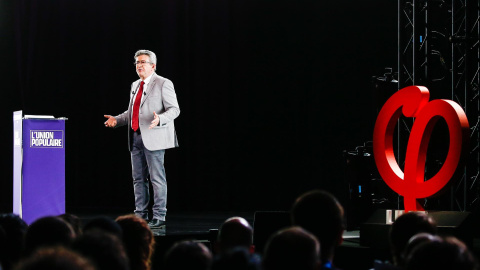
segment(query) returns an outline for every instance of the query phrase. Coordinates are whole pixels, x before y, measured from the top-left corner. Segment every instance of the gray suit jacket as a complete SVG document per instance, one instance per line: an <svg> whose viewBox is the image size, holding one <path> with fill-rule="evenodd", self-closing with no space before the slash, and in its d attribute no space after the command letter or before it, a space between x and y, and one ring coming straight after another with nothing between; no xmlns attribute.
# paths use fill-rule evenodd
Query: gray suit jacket
<svg viewBox="0 0 480 270"><path fill-rule="evenodd" d="M144 145L150 151L178 147L178 143L174 125L174 119L178 117L180 111L173 84L170 80L153 73L150 82L143 91L144 96L139 109L139 128L141 132ZM132 83L130 94L130 102L127 111L114 117L117 122L117 127L125 125L128 125L129 135L129 150L131 150L130 138L131 134L131 118L135 94L138 90L141 81L140 79ZM151 122L154 118L154 110L159 116L160 124L152 129L149 129Z"/></svg>

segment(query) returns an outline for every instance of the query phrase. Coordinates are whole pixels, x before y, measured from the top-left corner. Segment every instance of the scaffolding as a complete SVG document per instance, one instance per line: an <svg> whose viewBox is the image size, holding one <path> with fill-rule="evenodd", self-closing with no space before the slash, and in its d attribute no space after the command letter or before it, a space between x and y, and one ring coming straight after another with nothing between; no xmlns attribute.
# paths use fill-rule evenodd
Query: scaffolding
<svg viewBox="0 0 480 270"><path fill-rule="evenodd" d="M452 0L448 1L436 0L398 0L398 90L410 85L424 85L430 90L431 99L448 98L453 100L462 106L467 116L471 128L470 149L460 178L451 188L449 206L450 210L463 211L469 211L477 207L480 203L480 182L479 178L480 168L480 140L479 123L480 101L479 96L480 74L480 51L479 36L480 0ZM411 127L413 123L412 119L400 118L397 128L397 161L403 169L405 159L405 152ZM435 161L429 167L441 167L442 161Z"/></svg>

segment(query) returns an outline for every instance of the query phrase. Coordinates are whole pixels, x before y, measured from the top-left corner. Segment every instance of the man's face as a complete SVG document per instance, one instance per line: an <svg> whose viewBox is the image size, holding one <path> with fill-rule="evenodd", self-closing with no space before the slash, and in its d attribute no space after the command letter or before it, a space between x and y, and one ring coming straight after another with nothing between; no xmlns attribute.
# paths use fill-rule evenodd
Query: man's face
<svg viewBox="0 0 480 270"><path fill-rule="evenodd" d="M136 62L139 63L139 62L142 63L144 62L144 64L138 64L136 65L136 69L137 73L142 80L146 79L148 77L154 72L155 68L155 64L151 64L150 57L146 55L141 55L136 58Z"/></svg>

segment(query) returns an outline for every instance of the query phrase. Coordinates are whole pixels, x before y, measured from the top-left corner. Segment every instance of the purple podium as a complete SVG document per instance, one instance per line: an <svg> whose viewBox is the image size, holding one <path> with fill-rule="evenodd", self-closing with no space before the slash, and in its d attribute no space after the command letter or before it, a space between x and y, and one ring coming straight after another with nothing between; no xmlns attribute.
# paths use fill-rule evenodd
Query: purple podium
<svg viewBox="0 0 480 270"><path fill-rule="evenodd" d="M13 113L14 129L14 158L13 189L13 213L17 214L28 224L30 224L40 217L65 214L65 118L56 118L45 116L23 116L21 111L17 111Z"/></svg>

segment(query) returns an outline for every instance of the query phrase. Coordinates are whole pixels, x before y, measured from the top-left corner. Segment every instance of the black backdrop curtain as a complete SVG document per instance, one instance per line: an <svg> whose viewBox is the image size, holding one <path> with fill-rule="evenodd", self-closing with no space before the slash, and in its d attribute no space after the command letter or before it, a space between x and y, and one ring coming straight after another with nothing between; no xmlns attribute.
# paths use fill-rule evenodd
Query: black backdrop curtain
<svg viewBox="0 0 480 270"><path fill-rule="evenodd" d="M1 71L4 87L2 105L3 130L2 179L0 186L0 212L11 212L12 188L12 111L22 109L27 114L44 114L67 117L66 149L67 157L67 212L103 210L133 210L133 190L125 127L111 130L103 126L103 114L117 115L127 109L130 85L137 77L133 64L135 50L150 49L158 56L157 73L172 80L175 86L181 110L179 118L175 121L180 148L167 151L165 156L169 197L168 209L174 211L226 210L243 211L288 209L297 195L314 188L323 188L331 191L343 200L347 192L344 181L342 150L351 149L371 139L375 119L370 81L371 75L382 75L384 67L396 65L396 1L334 1L254 0L240 1L188 0L134 1L103 0L65 1L60 0L0 1Z"/></svg>

